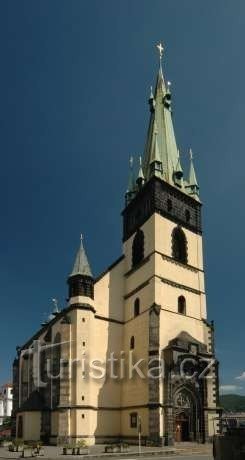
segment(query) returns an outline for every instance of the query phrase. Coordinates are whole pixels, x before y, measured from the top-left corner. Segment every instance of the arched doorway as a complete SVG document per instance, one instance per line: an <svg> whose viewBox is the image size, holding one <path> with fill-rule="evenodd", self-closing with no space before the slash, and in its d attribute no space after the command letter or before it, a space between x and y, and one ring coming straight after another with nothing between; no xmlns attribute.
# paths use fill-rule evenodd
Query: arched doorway
<svg viewBox="0 0 245 460"><path fill-rule="evenodd" d="M174 394L174 424L175 442L182 442L195 441L197 440L198 422L197 412L198 406L198 402L194 394L186 389L182 388Z"/></svg>

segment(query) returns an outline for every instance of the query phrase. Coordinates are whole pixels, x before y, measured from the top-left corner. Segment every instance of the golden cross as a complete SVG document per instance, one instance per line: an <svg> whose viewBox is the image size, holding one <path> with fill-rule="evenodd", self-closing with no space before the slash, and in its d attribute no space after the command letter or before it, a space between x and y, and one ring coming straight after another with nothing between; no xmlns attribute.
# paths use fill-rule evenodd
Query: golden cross
<svg viewBox="0 0 245 460"><path fill-rule="evenodd" d="M155 46L158 48L159 52L160 59L162 59L164 48L161 42L157 45Z"/></svg>

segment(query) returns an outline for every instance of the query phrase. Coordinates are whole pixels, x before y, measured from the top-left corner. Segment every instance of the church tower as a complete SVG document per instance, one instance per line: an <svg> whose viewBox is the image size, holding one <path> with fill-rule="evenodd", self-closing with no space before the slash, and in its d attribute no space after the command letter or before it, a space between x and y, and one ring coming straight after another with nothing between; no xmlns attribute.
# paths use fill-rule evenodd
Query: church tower
<svg viewBox="0 0 245 460"><path fill-rule="evenodd" d="M143 160L139 166L139 172L135 181L131 161L129 186L126 195L126 206L123 212L123 239L126 270L125 275L125 322L124 345L132 348L131 339L136 356L149 362L149 369L162 359L164 369L163 380L151 377L146 380L129 381L123 386L122 399L124 405L129 406L133 403L140 408L137 413L141 412L143 430L147 431L149 439L158 442L162 437L168 445L176 440L205 442L209 439L216 424L218 397L218 387L217 364L214 357L213 324L209 324L207 319L203 261L201 210L202 205L199 196L199 188L195 172L192 152L190 150L190 169L188 178L184 178L180 154L176 141L172 118L170 83L165 83L162 67L162 58L163 46L159 44L160 62L154 94L151 88L149 101L150 117Z"/></svg>

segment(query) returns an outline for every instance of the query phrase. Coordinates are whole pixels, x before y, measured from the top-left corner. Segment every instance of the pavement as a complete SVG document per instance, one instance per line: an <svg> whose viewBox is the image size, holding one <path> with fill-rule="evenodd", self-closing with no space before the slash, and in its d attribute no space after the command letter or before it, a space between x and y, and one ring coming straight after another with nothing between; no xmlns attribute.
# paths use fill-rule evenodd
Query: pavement
<svg viewBox="0 0 245 460"><path fill-rule="evenodd" d="M167 447L155 448L142 446L141 455L139 455L138 448L137 446L130 446L129 452L121 454L104 454L104 445L97 445L89 448L89 455L72 455L62 456L62 447L50 446L44 446L44 454L40 458L47 460L51 460L59 458L66 460L74 460L77 458L85 460L95 460L100 459L107 460L132 460L141 458L145 460L153 460L154 458L161 459L167 459L171 458L173 460L177 459L186 460L213 460L211 453L211 446L209 445L194 444L188 443L188 445L181 443L176 445L173 447ZM0 447L0 459L8 460L20 458L21 454L20 452L9 452L7 447Z"/></svg>

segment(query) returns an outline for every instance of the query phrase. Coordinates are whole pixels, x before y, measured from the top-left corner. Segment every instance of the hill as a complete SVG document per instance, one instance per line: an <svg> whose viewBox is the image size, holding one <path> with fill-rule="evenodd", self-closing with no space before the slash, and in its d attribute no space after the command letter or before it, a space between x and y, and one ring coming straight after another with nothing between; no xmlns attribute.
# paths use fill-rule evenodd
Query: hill
<svg viewBox="0 0 245 460"><path fill-rule="evenodd" d="M238 395L234 394L222 395L220 397L220 404L226 411L241 412L245 412L245 396Z"/></svg>

